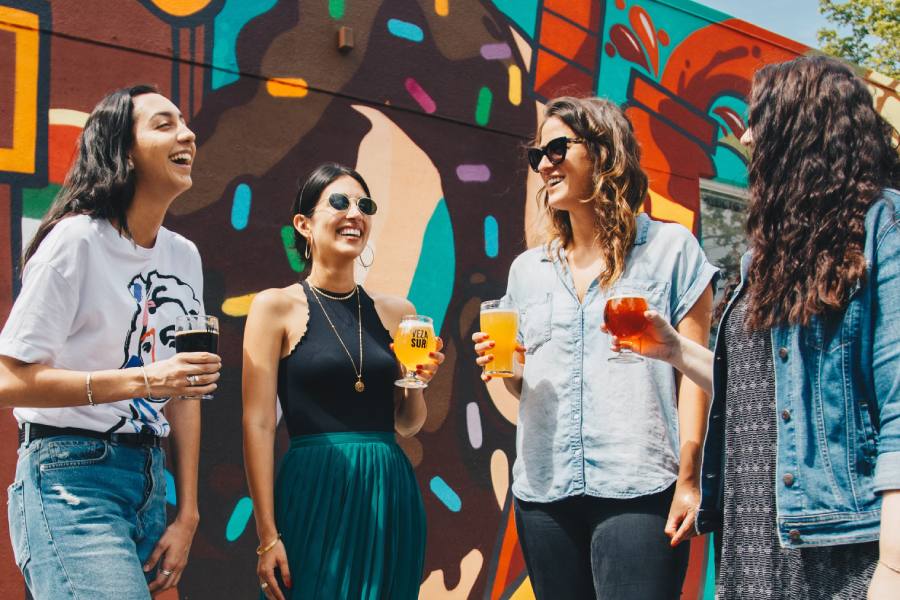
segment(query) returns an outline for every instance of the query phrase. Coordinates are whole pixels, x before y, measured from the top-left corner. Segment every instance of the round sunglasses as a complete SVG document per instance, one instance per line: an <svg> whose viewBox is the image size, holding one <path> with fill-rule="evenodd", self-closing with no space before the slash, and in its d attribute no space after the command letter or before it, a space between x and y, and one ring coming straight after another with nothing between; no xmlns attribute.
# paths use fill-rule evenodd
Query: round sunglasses
<svg viewBox="0 0 900 600"><path fill-rule="evenodd" d="M529 147L527 150L527 158L531 169L535 172L539 172L539 166L543 156L546 156L552 165L558 165L564 161L567 153L568 148L571 144L584 143L584 138L569 138L564 136L550 140L547 144L542 147Z"/></svg>
<svg viewBox="0 0 900 600"><path fill-rule="evenodd" d="M330 195L328 201L331 207L338 211L344 211L349 210L351 203L351 199L347 194L335 192ZM366 196L362 196L355 201L360 212L368 216L374 215L377 211L377 205L374 200Z"/></svg>

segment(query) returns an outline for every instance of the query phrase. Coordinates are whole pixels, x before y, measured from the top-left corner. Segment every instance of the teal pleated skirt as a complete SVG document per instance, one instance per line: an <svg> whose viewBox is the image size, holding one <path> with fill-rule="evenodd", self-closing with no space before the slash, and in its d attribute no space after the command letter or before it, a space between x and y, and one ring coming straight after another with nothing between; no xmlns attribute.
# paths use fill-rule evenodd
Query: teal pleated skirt
<svg viewBox="0 0 900 600"><path fill-rule="evenodd" d="M287 551L293 586L284 595L291 599L383 599L400 600L417 598L423 572L426 532L425 514L421 494L411 465L390 432L341 432L294 437L281 465L276 482L275 499L276 522Z"/></svg>

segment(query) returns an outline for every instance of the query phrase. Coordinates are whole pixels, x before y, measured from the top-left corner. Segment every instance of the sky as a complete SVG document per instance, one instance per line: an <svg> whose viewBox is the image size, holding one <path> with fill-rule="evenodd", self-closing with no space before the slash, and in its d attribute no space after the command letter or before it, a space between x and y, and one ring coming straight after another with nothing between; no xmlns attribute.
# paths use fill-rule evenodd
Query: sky
<svg viewBox="0 0 900 600"><path fill-rule="evenodd" d="M818 29L829 26L828 22L819 14L819 0L693 0L697 2L797 41L814 48L818 47L816 36Z"/></svg>

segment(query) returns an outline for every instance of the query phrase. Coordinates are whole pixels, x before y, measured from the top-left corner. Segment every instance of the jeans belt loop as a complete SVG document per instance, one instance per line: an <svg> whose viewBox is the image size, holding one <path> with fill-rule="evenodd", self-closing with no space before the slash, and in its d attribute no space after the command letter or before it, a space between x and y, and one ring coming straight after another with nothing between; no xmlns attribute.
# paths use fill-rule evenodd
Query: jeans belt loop
<svg viewBox="0 0 900 600"><path fill-rule="evenodd" d="M25 422L23 427L24 433L23 447L27 448L31 441L31 422Z"/></svg>

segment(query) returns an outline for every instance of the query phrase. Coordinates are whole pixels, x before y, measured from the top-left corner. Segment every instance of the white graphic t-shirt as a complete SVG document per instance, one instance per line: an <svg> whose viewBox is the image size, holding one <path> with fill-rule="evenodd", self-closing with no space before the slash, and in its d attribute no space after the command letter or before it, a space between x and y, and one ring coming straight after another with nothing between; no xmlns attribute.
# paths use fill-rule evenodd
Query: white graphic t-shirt
<svg viewBox="0 0 900 600"><path fill-rule="evenodd" d="M121 236L108 220L81 215L65 218L53 228L25 267L21 291L0 336L0 353L29 363L38 363L69 370L88 371L133 367L169 358L175 353L174 326L177 314L203 314L201 260L195 244L163 227L159 229L154 248L144 248ZM85 406L61 408L18 408L13 411L18 423L29 422L107 432L134 433L146 428L163 437L169 434L169 424L161 410L167 399L136 398L89 407L85 394Z"/></svg>

